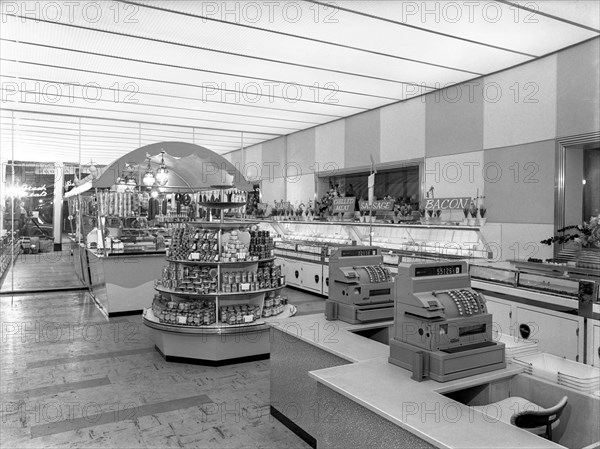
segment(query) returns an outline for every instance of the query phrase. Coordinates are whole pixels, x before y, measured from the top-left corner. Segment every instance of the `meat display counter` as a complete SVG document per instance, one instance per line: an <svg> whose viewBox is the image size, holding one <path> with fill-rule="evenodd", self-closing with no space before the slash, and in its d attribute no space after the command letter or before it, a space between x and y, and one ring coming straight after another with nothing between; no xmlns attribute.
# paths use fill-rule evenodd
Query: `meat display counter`
<svg viewBox="0 0 600 449"><path fill-rule="evenodd" d="M275 235L275 254L281 261L288 285L323 295L328 295L329 287L329 256L340 246L350 245L375 246L381 248L384 265L396 274L398 262L406 261L464 259L485 261L495 257L478 227L462 226L395 224L347 222L327 222L261 221L260 226Z"/></svg>

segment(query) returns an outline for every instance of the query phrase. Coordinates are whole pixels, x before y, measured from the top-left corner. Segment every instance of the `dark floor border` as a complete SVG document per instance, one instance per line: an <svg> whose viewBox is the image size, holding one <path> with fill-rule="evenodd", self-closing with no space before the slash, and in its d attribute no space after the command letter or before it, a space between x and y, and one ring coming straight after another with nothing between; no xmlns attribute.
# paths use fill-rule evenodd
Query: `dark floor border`
<svg viewBox="0 0 600 449"><path fill-rule="evenodd" d="M0 295L21 295L28 294L45 293L62 292L67 291L71 291L88 290L88 287L84 286L79 287L74 287L52 288L40 290L22 290L10 291L0 292Z"/></svg>
<svg viewBox="0 0 600 449"><path fill-rule="evenodd" d="M329 296L328 295L315 292L315 291L310 290L295 286L294 285L286 284L285 287L291 289L305 293L309 293L323 298L327 298Z"/></svg>
<svg viewBox="0 0 600 449"><path fill-rule="evenodd" d="M143 313L143 309L138 309L140 310L125 311L108 313L108 317L110 318L122 316L136 315L140 315Z"/></svg>
<svg viewBox="0 0 600 449"><path fill-rule="evenodd" d="M171 356L165 355L155 344L155 348L165 361L175 363L183 363L197 365L216 367L256 361L265 360L270 358L270 353L254 355L222 360L213 360L189 358L187 357Z"/></svg>
<svg viewBox="0 0 600 449"><path fill-rule="evenodd" d="M270 414L314 449L318 448L317 447L317 440L303 429L271 405L270 408Z"/></svg>

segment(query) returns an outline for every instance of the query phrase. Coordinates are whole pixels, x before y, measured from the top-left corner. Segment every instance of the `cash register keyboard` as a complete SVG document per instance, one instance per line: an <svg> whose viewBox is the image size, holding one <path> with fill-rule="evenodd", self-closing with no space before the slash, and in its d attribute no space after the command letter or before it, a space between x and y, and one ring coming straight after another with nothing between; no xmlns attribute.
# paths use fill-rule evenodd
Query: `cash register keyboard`
<svg viewBox="0 0 600 449"><path fill-rule="evenodd" d="M472 291L464 289L459 289L455 290L449 290L446 292L454 302L458 309L459 315L465 315L469 316L474 314L478 314L482 312L476 293Z"/></svg>
<svg viewBox="0 0 600 449"><path fill-rule="evenodd" d="M370 283L375 283L392 282L390 271L386 268L380 265L368 265L363 267L368 274Z"/></svg>

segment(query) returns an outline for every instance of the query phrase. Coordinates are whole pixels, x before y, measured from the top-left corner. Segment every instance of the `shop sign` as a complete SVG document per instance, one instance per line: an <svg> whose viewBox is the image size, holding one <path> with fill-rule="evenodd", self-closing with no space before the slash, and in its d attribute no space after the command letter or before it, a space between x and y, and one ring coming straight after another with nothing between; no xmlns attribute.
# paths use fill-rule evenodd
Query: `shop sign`
<svg viewBox="0 0 600 449"><path fill-rule="evenodd" d="M368 201L359 201L360 211L370 211L368 210L377 211L390 211L394 209L394 200L377 200L373 202L371 206L370 206Z"/></svg>
<svg viewBox="0 0 600 449"><path fill-rule="evenodd" d="M472 201L470 197L453 197L449 198L428 198L424 199L425 204L424 206L425 210L442 210L459 209L461 210L469 207Z"/></svg>
<svg viewBox="0 0 600 449"><path fill-rule="evenodd" d="M38 186L39 187L29 185L27 184L23 184L22 187L26 197L43 197L47 196L47 194L46 185Z"/></svg>
<svg viewBox="0 0 600 449"><path fill-rule="evenodd" d="M332 213L338 213L353 212L355 203L355 197L344 197L342 198L334 198L332 202Z"/></svg>

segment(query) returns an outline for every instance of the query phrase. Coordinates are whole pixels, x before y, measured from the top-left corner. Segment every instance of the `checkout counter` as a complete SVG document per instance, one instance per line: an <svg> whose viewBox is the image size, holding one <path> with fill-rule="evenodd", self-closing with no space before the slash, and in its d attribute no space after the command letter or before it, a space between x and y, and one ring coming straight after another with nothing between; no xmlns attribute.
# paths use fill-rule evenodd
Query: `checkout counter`
<svg viewBox="0 0 600 449"><path fill-rule="evenodd" d="M324 448L368 447L373 448L405 447L426 448L553 448L590 449L600 446L600 429L597 424L600 408L600 398L526 373L522 366L505 363L503 343L494 342L488 330L492 322L483 297L472 293L462 261L448 266L437 264L403 266L395 283L395 322L353 324L345 321L329 321L321 314L296 317L271 325L271 414L291 429L313 447ZM502 416L501 404L515 397L526 398L526 405L548 409L561 402L566 395L568 401L553 429L551 441L510 423L510 417Z"/></svg>

